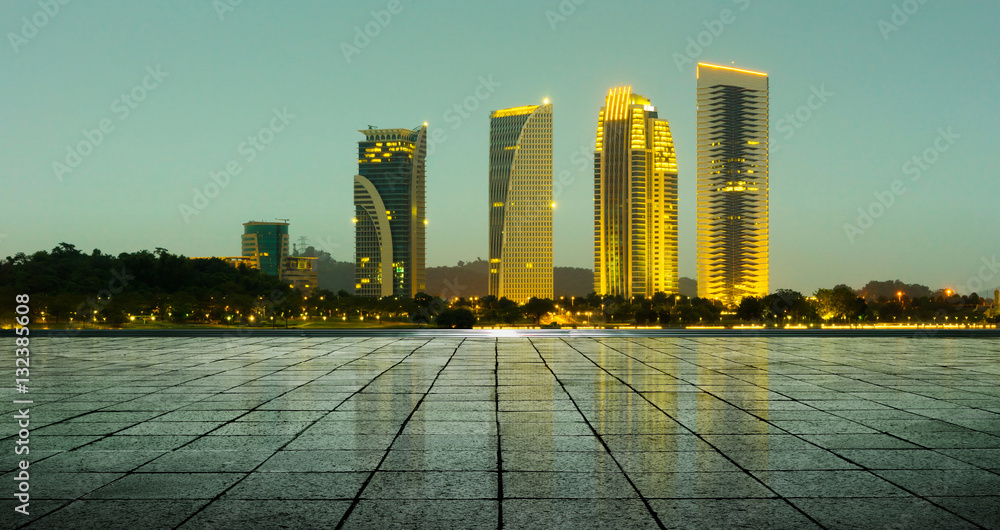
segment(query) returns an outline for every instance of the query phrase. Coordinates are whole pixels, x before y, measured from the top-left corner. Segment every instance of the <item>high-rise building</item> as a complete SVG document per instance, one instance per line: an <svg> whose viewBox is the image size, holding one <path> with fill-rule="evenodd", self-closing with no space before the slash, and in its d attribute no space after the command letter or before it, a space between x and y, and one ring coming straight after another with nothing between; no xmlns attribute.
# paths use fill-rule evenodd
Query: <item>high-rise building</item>
<svg viewBox="0 0 1000 530"><path fill-rule="evenodd" d="M242 256L253 260L253 266L268 275L280 278L284 259L289 255L289 236L288 232L289 224L285 222L252 222L244 223L244 233L242 237Z"/></svg>
<svg viewBox="0 0 1000 530"><path fill-rule="evenodd" d="M697 280L699 297L719 300L730 306L737 304L745 296L767 296L769 289L769 86L767 74L731 67L698 63L697 74Z"/></svg>
<svg viewBox="0 0 1000 530"><path fill-rule="evenodd" d="M504 297L522 304L532 297L552 299L553 295L552 210L555 206L552 195L552 106L546 99L543 105L532 105L498 110L491 113L489 159L489 256L490 260L489 293L499 298Z"/></svg>
<svg viewBox="0 0 1000 530"><path fill-rule="evenodd" d="M624 86L611 89L599 114L595 156L594 224L595 292L601 295L632 296L652 296L655 292L675 293L679 291L677 247L678 179L675 150L668 121L659 118L657 110L647 98L632 92L631 87Z"/></svg>
<svg viewBox="0 0 1000 530"><path fill-rule="evenodd" d="M354 177L355 231L355 258L356 294L360 296L379 297L396 295L410 297L426 290L425 265L425 165L427 148L426 129L425 125L414 129L369 129L360 131L366 138L358 143L358 174Z"/></svg>

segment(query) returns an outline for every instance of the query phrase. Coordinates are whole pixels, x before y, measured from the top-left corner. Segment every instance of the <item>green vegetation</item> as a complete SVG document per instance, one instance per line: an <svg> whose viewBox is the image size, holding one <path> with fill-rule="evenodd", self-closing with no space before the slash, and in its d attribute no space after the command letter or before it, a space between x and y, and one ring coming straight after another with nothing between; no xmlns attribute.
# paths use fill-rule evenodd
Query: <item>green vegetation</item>
<svg viewBox="0 0 1000 530"><path fill-rule="evenodd" d="M307 295L259 271L242 266L235 268L220 259L189 259L160 248L110 256L95 250L89 255L64 242L51 251L17 255L0 261L0 299L9 300L21 292L31 295L32 321L50 327L78 327L82 326L150 328L251 326L282 327L411 327L470 328L477 325L580 326L729 326L747 324L774 326L823 324L926 323L978 324L997 320L985 318L986 303L976 294L965 296L946 290L932 292L924 286L890 282L871 282L860 292L843 285L818 290L810 297L784 288L762 298L747 297L735 308L724 307L719 301L668 293L630 299L596 295L561 297L555 300L533 298L523 305L493 296L445 299L421 293L413 297L359 298L345 291L320 290ZM0 304L0 325L9 326L14 320L14 304ZM325 254L329 266L338 266ZM318 253L310 246L306 253Z"/></svg>

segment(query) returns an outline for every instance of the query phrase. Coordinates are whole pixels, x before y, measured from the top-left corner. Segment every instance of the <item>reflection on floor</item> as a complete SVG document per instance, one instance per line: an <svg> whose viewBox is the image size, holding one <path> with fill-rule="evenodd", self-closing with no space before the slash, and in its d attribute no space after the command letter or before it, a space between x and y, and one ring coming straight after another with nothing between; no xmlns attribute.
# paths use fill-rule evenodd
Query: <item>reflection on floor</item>
<svg viewBox="0 0 1000 530"><path fill-rule="evenodd" d="M1000 347L994 340L871 338L581 338L395 337L265 338L221 337L35 339L31 368L30 515L4 516L3 527L73 528L82 527L304 527L619 528L1000 527ZM19 456L3 451L4 483L11 484ZM3 445L14 447L14 406L10 406ZM5 494L4 507L9 515L18 503Z"/></svg>

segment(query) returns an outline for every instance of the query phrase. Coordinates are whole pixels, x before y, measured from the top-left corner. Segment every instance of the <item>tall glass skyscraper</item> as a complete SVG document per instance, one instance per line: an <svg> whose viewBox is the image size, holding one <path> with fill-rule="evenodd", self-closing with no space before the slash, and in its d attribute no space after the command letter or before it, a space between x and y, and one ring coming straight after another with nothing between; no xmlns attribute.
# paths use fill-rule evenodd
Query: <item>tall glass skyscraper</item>
<svg viewBox="0 0 1000 530"><path fill-rule="evenodd" d="M668 121L659 117L656 109L647 98L632 92L631 87L624 86L611 89L599 114L595 155L594 223L595 291L599 295L650 296L657 292L678 293L677 225L678 179L675 150Z"/></svg>
<svg viewBox="0 0 1000 530"><path fill-rule="evenodd" d="M490 260L489 293L499 298L505 297L523 304L532 297L553 298L552 210L554 206L552 194L552 105L546 100L543 105L533 105L498 110L491 113L489 159L489 254Z"/></svg>
<svg viewBox="0 0 1000 530"><path fill-rule="evenodd" d="M697 276L699 297L717 299L730 306L737 304L744 296L766 296L769 291L769 86L767 74L730 67L698 63L697 74Z"/></svg>
<svg viewBox="0 0 1000 530"><path fill-rule="evenodd" d="M266 274L280 278L285 257L289 255L289 226L287 222L248 222L244 225L244 233L241 238L242 256L253 260L254 267L259 269Z"/></svg>
<svg viewBox="0 0 1000 530"><path fill-rule="evenodd" d="M425 263L425 166L427 147L425 124L415 129L371 129L358 131L366 136L358 145L359 174L354 177L355 231L355 258L356 294L360 296L377 297L398 295L409 297L426 290Z"/></svg>

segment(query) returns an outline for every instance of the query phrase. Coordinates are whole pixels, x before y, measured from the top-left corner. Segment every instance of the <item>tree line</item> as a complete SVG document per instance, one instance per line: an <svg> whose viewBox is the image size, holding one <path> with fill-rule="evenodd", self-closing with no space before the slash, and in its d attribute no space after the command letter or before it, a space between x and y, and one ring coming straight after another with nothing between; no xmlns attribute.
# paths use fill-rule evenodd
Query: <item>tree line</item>
<svg viewBox="0 0 1000 530"><path fill-rule="evenodd" d="M983 323L985 303L976 294L962 295L946 290L932 292L923 286L889 282L871 282L858 292L845 285L819 290L808 297L794 290L780 289L764 297L744 297L737 307L728 308L717 300L663 293L629 299L592 293L583 297L562 297L555 300L532 298L523 304L493 296L444 299L419 292L415 297L358 298L345 290L320 290L307 294L290 288L286 283L245 266L234 267L220 259L190 259L159 248L111 256L95 249L89 255L64 242L53 249L28 255L21 253L0 261L0 300L12 300L16 294L31 294L32 309L47 325L77 325L120 326L140 323L237 325L248 326L300 325L320 321L370 325L389 324L468 328L477 325L562 325L583 326L626 325L680 327L684 326L753 324L777 326L828 323ZM13 321L14 303L1 303L0 324Z"/></svg>

